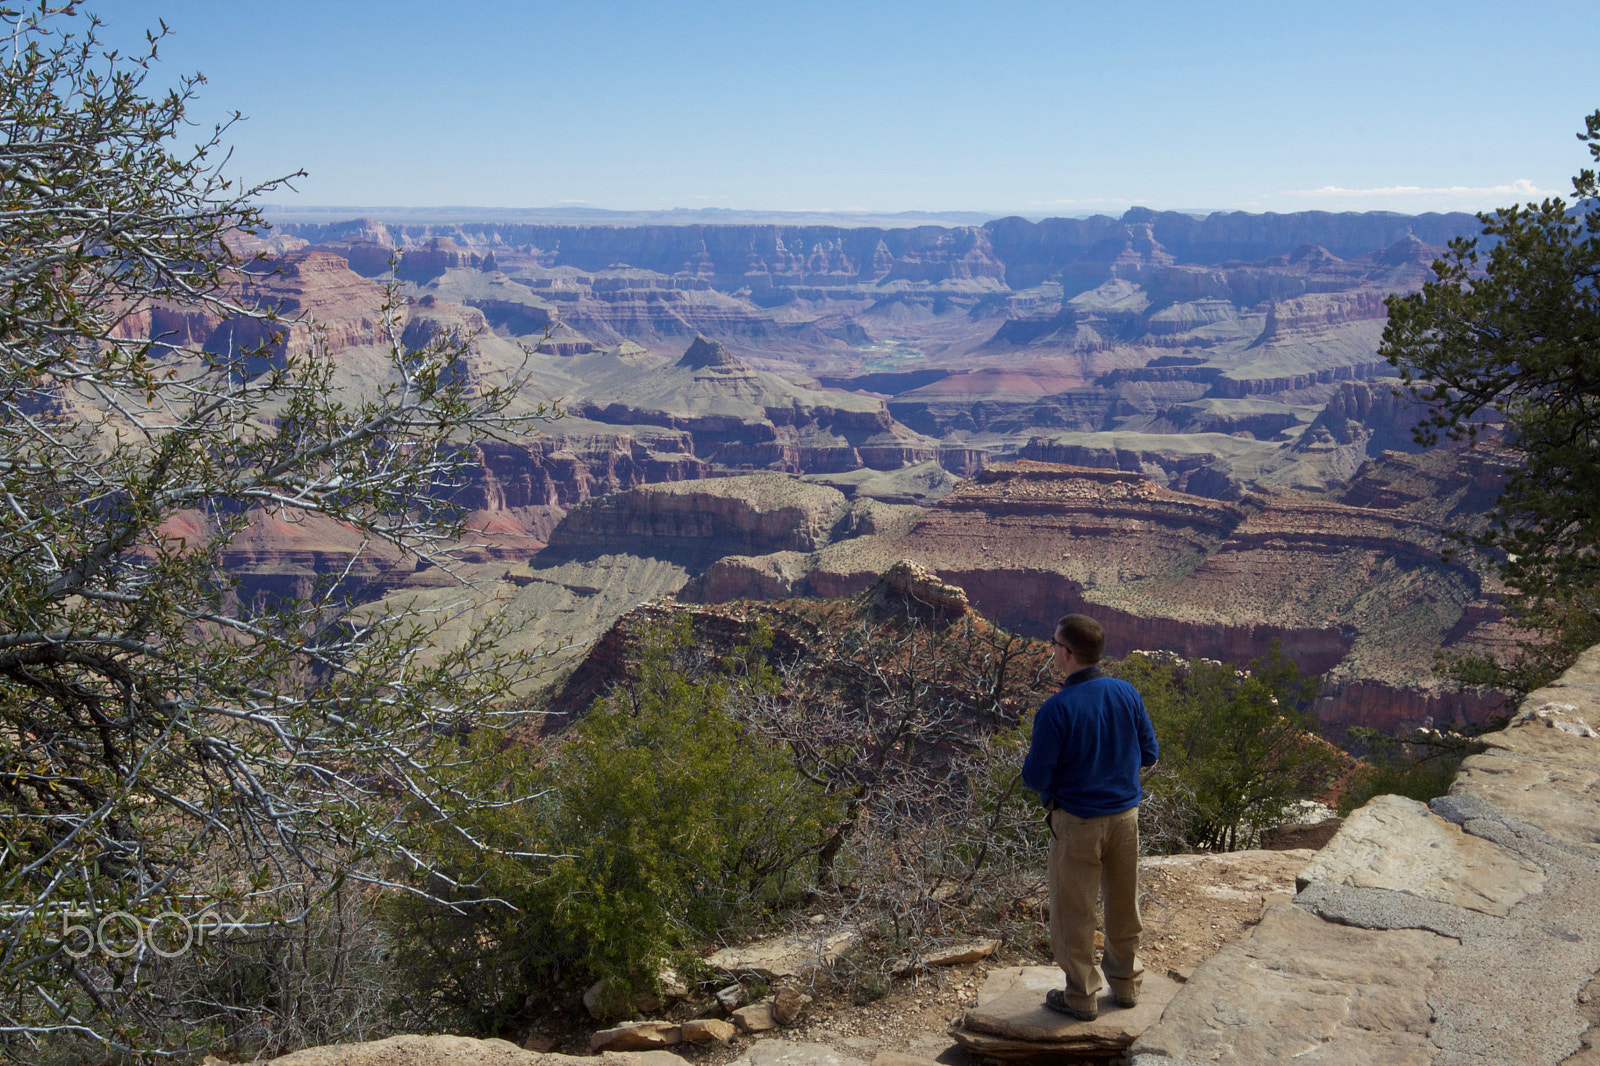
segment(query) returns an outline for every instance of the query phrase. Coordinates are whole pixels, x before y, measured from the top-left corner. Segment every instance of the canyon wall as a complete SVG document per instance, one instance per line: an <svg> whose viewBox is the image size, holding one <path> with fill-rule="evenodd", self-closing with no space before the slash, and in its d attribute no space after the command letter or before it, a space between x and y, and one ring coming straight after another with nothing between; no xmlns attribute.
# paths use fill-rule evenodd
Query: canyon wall
<svg viewBox="0 0 1600 1066"><path fill-rule="evenodd" d="M438 254L429 244L443 238L479 256L499 250L536 251L544 264L598 272L620 263L665 274L686 274L736 288L817 287L893 282L945 282L988 278L1014 289L1028 288L1086 261L1110 261L1124 250L1129 226L1138 225L1181 262L1259 261L1309 243L1346 259L1413 237L1435 247L1481 228L1475 216L1464 213L1405 215L1383 212L1215 213L1203 216L1135 208L1118 218L999 219L978 227L923 226L903 228L778 225L601 226L483 223L424 225L354 221L325 224L284 223L277 230L316 244L359 239Z"/></svg>

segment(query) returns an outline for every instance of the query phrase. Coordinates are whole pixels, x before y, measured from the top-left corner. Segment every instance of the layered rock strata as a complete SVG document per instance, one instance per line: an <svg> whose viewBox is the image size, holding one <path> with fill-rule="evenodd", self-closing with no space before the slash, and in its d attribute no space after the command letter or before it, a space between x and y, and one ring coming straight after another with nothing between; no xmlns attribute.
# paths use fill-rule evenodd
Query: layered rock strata
<svg viewBox="0 0 1600 1066"><path fill-rule="evenodd" d="M794 473L846 472L863 468L890 470L940 457L940 447L895 423L881 401L843 392L826 392L799 386L777 375L753 369L723 345L697 336L680 358L672 362L619 349L576 361L570 370L585 380L585 394L569 402L567 410L592 421L620 426L652 426L689 433L696 454L721 469L768 469Z"/></svg>
<svg viewBox="0 0 1600 1066"><path fill-rule="evenodd" d="M1325 496L1255 495L1230 502L1174 492L1139 474L1022 462L990 468L943 497L906 531L863 536L828 545L805 559L733 561L692 592L712 600L780 589L831 598L859 592L899 559L911 559L964 590L975 608L1009 630L1044 637L1050 620L1071 609L1101 616L1115 637L1114 655L1145 647L1237 662L1268 655L1276 644L1308 673L1327 674L1328 690L1316 709L1333 736L1354 724L1393 730L1446 721L1483 721L1498 704L1493 693L1455 693L1433 677L1432 649L1444 646L1498 649L1509 645L1480 579L1465 563L1442 556L1439 513L1463 505L1470 491L1451 489L1441 469L1430 473L1437 495L1406 502L1407 489L1398 485L1383 507L1358 506ZM1380 502L1375 475L1358 499ZM1425 481L1414 463L1402 471L1418 485ZM753 582L741 590L740 572Z"/></svg>
<svg viewBox="0 0 1600 1066"><path fill-rule="evenodd" d="M343 256L362 274L400 250L399 272L420 304L436 297L439 325L481 329L571 363L551 373L550 386L577 414L617 425L690 429L696 455L722 469L839 472L935 460L963 476L993 459L1013 456L1126 468L1126 452L1180 490L1233 499L1262 479L1296 487L1328 487L1384 447L1407 447L1405 415L1369 432L1352 432L1346 411L1365 407L1376 425L1386 415L1343 387L1391 373L1376 353L1389 294L1419 287L1440 244L1477 226L1469 216L1186 216L1134 210L1119 219L1003 221L968 228L709 227L389 226L369 220L292 230L321 243L299 256ZM747 366L703 366L692 388L638 364L609 368L606 355L632 344L658 356L677 353L700 336L729 346ZM772 370L796 378L817 373L848 389L879 391L876 411L852 406L859 393L794 398L795 385L756 380ZM1103 434L1191 438L1181 445L1112 443ZM719 404L695 404L690 394L714 384ZM753 417L739 408L758 393L769 394ZM1262 445L1241 456L1232 441L1241 435ZM1224 408L1248 400L1264 406L1249 412ZM1307 431L1324 404L1330 415Z"/></svg>
<svg viewBox="0 0 1600 1066"><path fill-rule="evenodd" d="M618 262L665 274L686 274L731 286L813 287L893 280L992 277L1020 290L1086 261L1110 263L1124 252L1134 228L1184 262L1261 261L1281 254L1286 262L1307 244L1332 256L1352 257L1409 239L1441 246L1457 235L1478 233L1478 219L1468 214L1406 216L1380 212L1332 214L1317 211L1284 215L1217 212L1205 217L1135 208L1118 218L1050 219L1035 223L1016 216L962 229L930 226L900 229L803 225L574 226L504 223L432 225L383 224L364 219L326 224L291 223L278 226L283 233L318 243L363 239L379 245L420 249L440 237L478 253L534 249L546 264L599 272Z"/></svg>

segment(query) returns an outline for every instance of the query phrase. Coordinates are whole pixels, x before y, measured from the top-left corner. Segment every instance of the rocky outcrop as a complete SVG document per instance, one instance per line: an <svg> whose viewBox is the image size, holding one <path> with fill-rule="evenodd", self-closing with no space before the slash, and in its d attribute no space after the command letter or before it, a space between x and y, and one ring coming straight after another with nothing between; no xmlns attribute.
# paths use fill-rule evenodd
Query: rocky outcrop
<svg viewBox="0 0 1600 1066"><path fill-rule="evenodd" d="M698 482L644 486L590 500L573 509L550 537L551 551L597 553L613 549L621 541L637 552L660 555L684 554L707 559L728 555L759 555L779 551L811 552L828 541L832 529L849 511L843 494L826 486L810 485L776 474L760 474Z"/></svg>
<svg viewBox="0 0 1600 1066"><path fill-rule="evenodd" d="M935 615L947 618L958 618L967 613L969 606L968 598L961 588L943 581L935 574L912 562L901 560L882 575L881 582L885 594L911 598L932 609Z"/></svg>
<svg viewBox="0 0 1600 1066"><path fill-rule="evenodd" d="M448 237L434 237L419 247L407 249L401 256L396 271L397 276L412 281L423 281L437 276L452 268L463 268L488 271L498 269L493 251L483 255L462 247Z"/></svg>
<svg viewBox="0 0 1600 1066"><path fill-rule="evenodd" d="M194 346L217 352L263 347L265 360L281 359L284 352L309 346L316 337L332 351L374 344L380 340L379 310L383 301L382 288L352 271L342 257L328 252L309 250L278 256L241 275L232 297L246 306L277 312L278 321L228 320L216 312L172 309L160 304L148 306L118 321L118 336L145 337L176 346Z"/></svg>
<svg viewBox="0 0 1600 1066"><path fill-rule="evenodd" d="M1295 902L1274 906L1249 936L1228 946L1198 968L1164 1013L1129 1049L1132 1066L1208 1061L1248 1064L1293 1061L1461 1064L1586 1062L1597 1053L1593 1003L1600 961L1600 921L1591 904L1600 883L1600 811L1593 786L1600 781L1600 734L1587 723L1600 718L1600 648L1595 648L1552 685L1529 695L1516 722L1479 740L1480 751L1465 760L1448 795L1426 805L1392 796L1378 797L1346 821L1338 834L1301 873Z"/></svg>
<svg viewBox="0 0 1600 1066"><path fill-rule="evenodd" d="M801 593L809 563L808 554L795 551L780 551L759 556L729 555L717 560L683 587L680 596L685 600L709 603L722 603L740 599L772 600L789 598Z"/></svg>
<svg viewBox="0 0 1600 1066"><path fill-rule="evenodd" d="M562 431L516 441L482 441L476 447L484 465L470 486L457 495L457 501L476 509L503 511L531 507L569 508L594 497L647 484L699 480L711 475L710 465L694 455L689 433L667 430L645 433L625 434L594 427L597 431L583 433L570 431L571 423L562 423Z"/></svg>

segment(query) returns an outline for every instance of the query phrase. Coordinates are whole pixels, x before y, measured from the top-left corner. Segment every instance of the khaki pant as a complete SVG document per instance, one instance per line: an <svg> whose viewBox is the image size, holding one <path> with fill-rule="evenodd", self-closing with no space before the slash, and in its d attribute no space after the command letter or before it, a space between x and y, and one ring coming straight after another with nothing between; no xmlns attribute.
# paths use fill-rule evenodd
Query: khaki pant
<svg viewBox="0 0 1600 1066"><path fill-rule="evenodd" d="M1118 814L1085 820L1059 808L1050 813L1051 842L1049 851L1050 933L1054 958L1066 974L1065 1003L1077 1010L1094 1011L1101 982L1093 962L1097 898L1103 891L1105 944L1102 969L1115 997L1136 999L1142 985L1143 968L1136 954L1142 926L1138 905L1137 869L1138 853L1138 807Z"/></svg>

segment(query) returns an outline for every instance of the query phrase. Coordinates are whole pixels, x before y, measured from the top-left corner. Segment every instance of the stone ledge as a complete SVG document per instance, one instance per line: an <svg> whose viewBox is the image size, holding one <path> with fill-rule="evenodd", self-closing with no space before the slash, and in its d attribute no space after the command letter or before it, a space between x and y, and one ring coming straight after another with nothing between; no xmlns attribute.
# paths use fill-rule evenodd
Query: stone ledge
<svg viewBox="0 0 1600 1066"><path fill-rule="evenodd" d="M1589 649L1564 677L1530 696L1512 725L1482 739L1479 752L1465 760L1448 795L1427 806L1397 797L1378 797L1351 817L1302 871L1295 902L1270 908L1259 927L1200 966L1162 1015L1129 1049L1130 1066L1175 1066L1220 1061L1246 1066L1291 1061L1322 1066L1369 1063L1463 1066L1600 1063L1592 989L1600 987L1600 917L1592 903L1600 894L1600 741L1591 725L1600 721L1600 652Z"/></svg>
<svg viewBox="0 0 1600 1066"><path fill-rule="evenodd" d="M1313 883L1387 889L1503 917L1523 897L1542 890L1545 876L1539 867L1499 845L1471 835L1432 812L1420 802L1393 795L1377 797L1351 815L1334 839L1308 863L1295 882L1301 890Z"/></svg>

